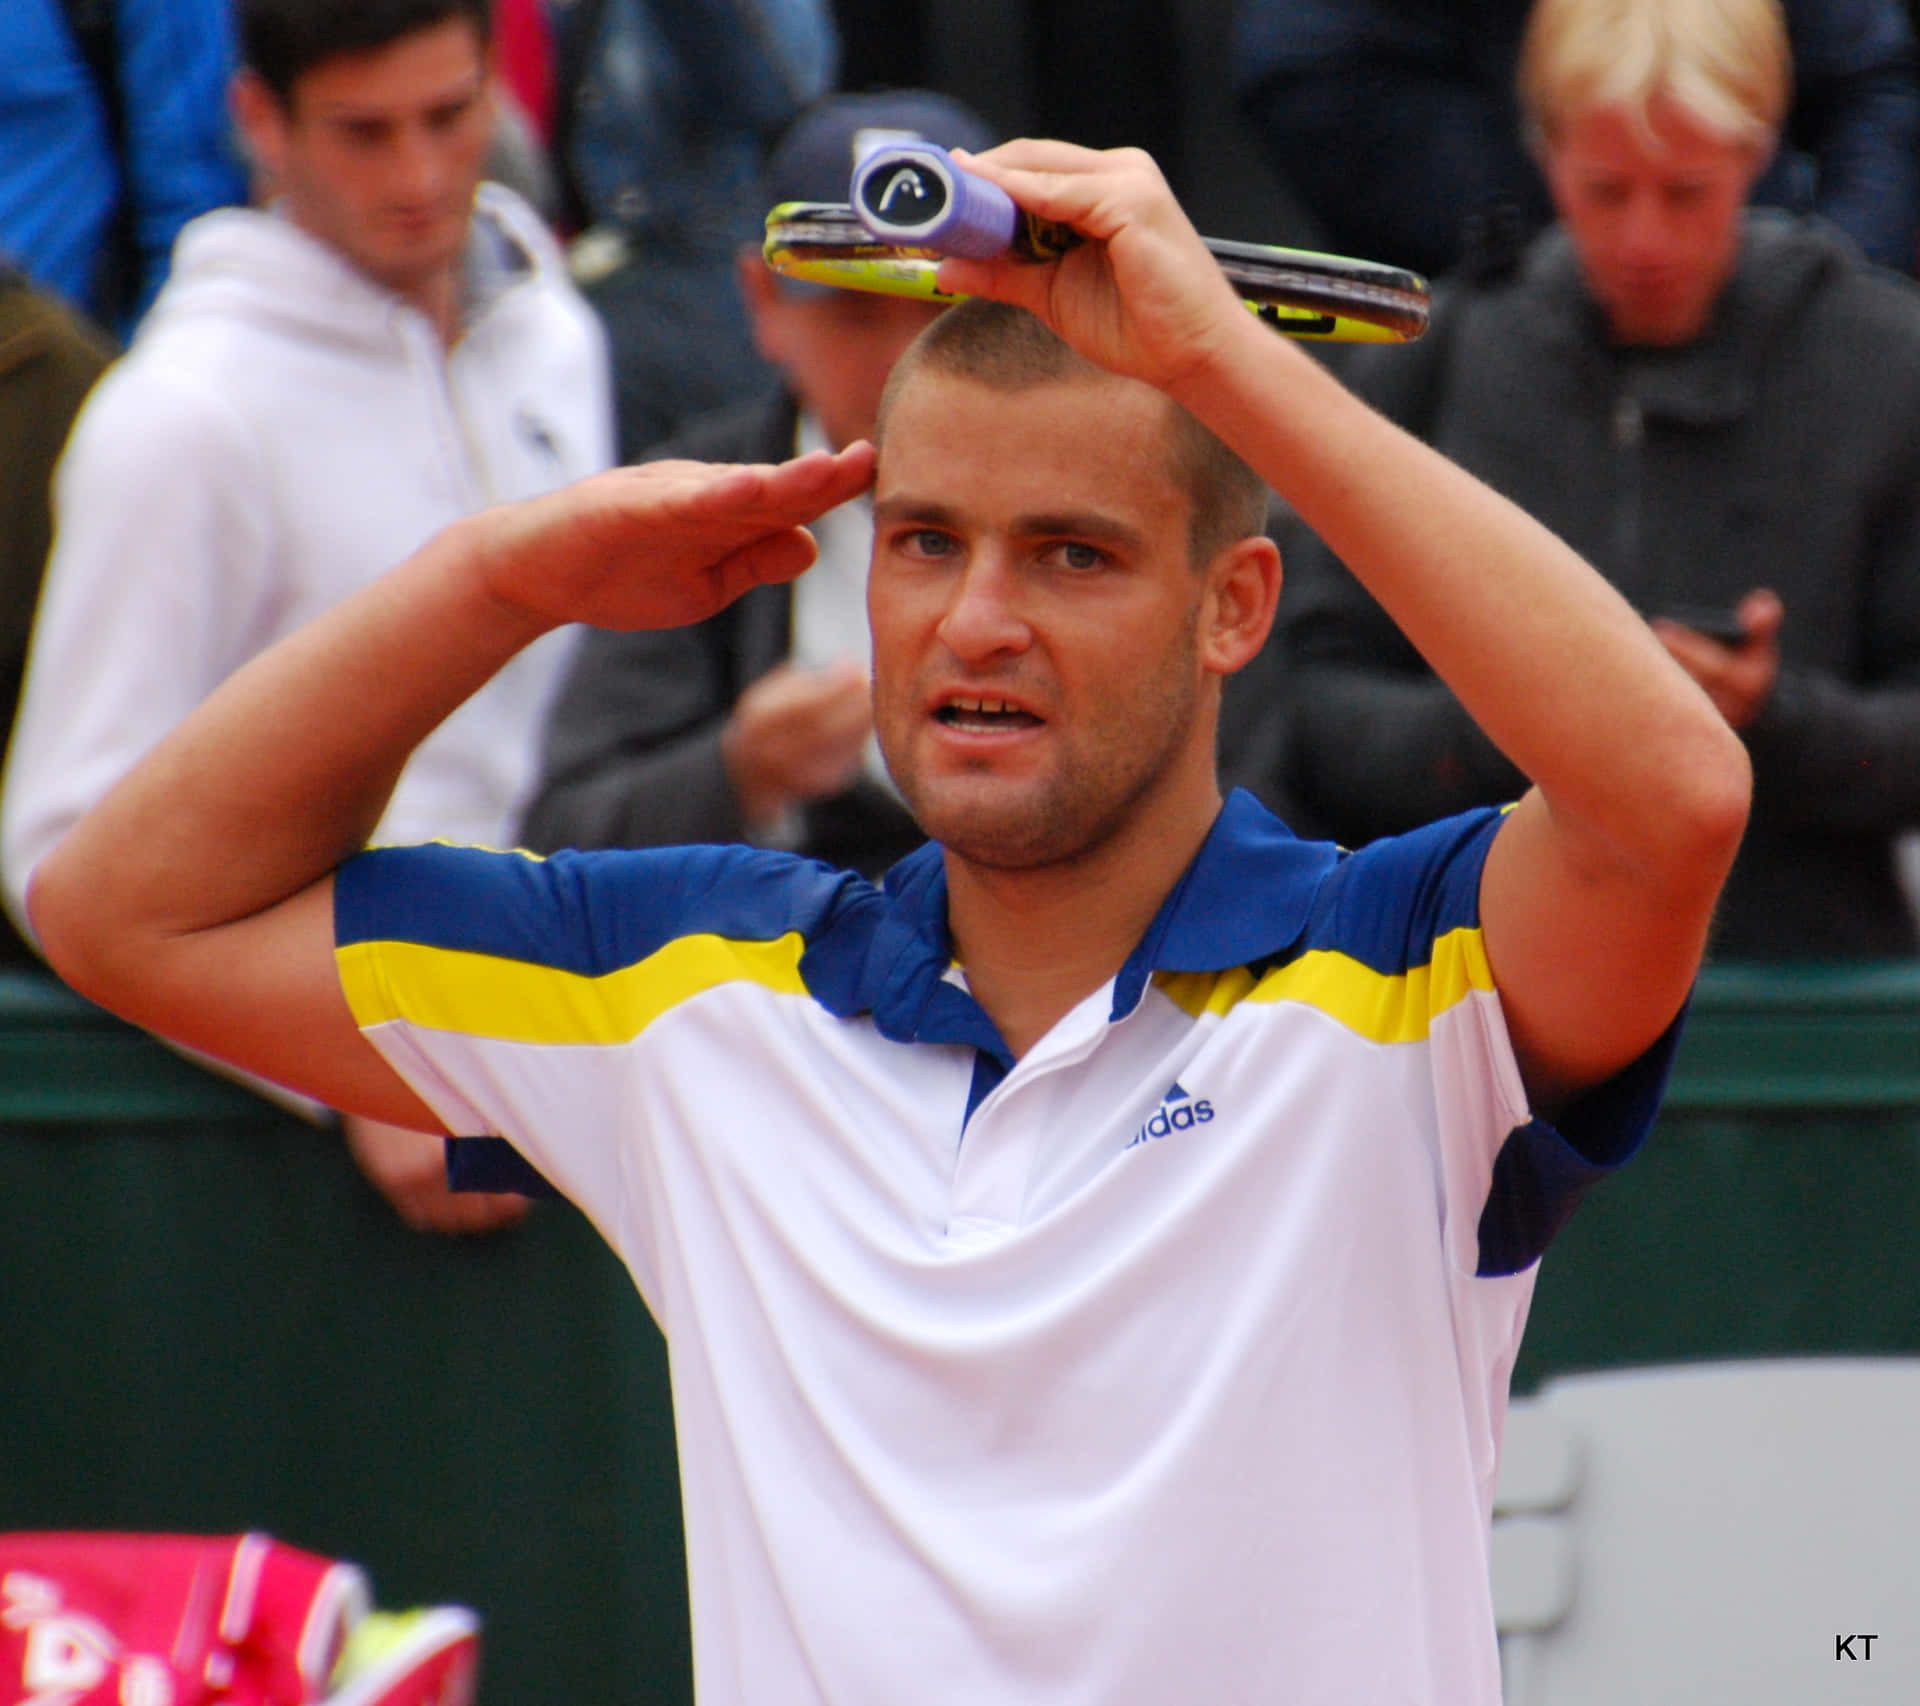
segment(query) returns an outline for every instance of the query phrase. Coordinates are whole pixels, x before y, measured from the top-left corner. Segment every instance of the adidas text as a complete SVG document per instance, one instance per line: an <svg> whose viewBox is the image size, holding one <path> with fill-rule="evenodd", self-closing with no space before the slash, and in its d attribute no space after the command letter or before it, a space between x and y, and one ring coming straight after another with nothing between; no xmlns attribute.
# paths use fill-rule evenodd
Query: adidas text
<svg viewBox="0 0 1920 1706"><path fill-rule="evenodd" d="M1214 1117L1214 1107L1204 1098L1193 1098L1176 1083L1163 1099L1160 1108L1137 1131L1125 1147L1129 1149L1211 1121Z"/></svg>

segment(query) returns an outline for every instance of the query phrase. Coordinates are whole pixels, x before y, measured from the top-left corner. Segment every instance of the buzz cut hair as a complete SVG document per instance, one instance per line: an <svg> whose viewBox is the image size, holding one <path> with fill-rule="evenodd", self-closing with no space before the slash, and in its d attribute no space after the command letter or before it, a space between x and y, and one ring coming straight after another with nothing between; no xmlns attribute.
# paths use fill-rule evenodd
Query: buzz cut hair
<svg viewBox="0 0 1920 1706"><path fill-rule="evenodd" d="M1658 99L1673 103L1703 128L1722 137L1770 152L1784 123L1792 88L1791 54L1784 15L1777 0L1536 0L1527 22L1518 65L1517 92L1530 143L1537 150L1554 142L1575 116L1598 107L1619 107L1644 136L1653 136L1650 108Z"/></svg>
<svg viewBox="0 0 1920 1706"><path fill-rule="evenodd" d="M237 0L235 16L240 62L259 77L283 109L291 110L296 83L308 72L337 56L375 52L401 39L454 19L469 22L483 51L492 45L492 0Z"/></svg>
<svg viewBox="0 0 1920 1706"><path fill-rule="evenodd" d="M965 298L927 326L895 363L882 394L874 437L882 445L894 399L916 374L923 371L966 379L994 390L1012 392L1046 384L1115 377L1075 351L1034 315L1019 307L983 298ZM1170 473L1189 498L1188 547L1194 567L1204 567L1226 546L1265 531L1270 494L1266 483L1244 460L1175 400L1166 396Z"/></svg>

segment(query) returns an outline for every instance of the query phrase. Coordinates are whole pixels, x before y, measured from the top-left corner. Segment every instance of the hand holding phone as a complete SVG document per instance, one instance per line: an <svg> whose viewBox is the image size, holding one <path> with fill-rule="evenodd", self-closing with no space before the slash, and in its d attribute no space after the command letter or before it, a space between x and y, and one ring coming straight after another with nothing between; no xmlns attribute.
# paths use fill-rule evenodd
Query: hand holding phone
<svg viewBox="0 0 1920 1706"><path fill-rule="evenodd" d="M1654 621L1655 633L1667 650L1707 693L1732 728L1745 729L1760 713L1773 693L1780 670L1779 635L1786 611L1774 592L1762 588L1746 594L1733 609L1680 605L1666 607Z"/></svg>
<svg viewBox="0 0 1920 1706"><path fill-rule="evenodd" d="M1679 604L1666 607L1659 612L1660 617L1690 629L1723 645L1738 648L1748 643L1750 636L1736 609L1716 606Z"/></svg>

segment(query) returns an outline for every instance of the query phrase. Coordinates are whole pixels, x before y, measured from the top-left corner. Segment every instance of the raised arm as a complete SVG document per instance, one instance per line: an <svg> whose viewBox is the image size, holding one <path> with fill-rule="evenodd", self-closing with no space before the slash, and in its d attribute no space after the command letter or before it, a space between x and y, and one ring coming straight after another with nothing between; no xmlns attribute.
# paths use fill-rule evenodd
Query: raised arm
<svg viewBox="0 0 1920 1706"><path fill-rule="evenodd" d="M568 620L633 629L696 622L756 583L791 578L812 561L813 544L799 525L856 493L871 476L871 450L862 445L769 468L660 463L612 473L454 525L392 573L240 669L71 831L37 867L26 903L44 952L73 987L135 1023L350 1111L434 1129L433 1117L357 1033L334 972L330 873L363 845L413 747L526 643Z"/></svg>
<svg viewBox="0 0 1920 1706"><path fill-rule="evenodd" d="M1024 205L1097 239L1045 268L1009 261L944 263L942 285L1024 304L1094 361L1161 386L1247 458L1351 568L1533 786L1502 827L1482 879L1483 936L1530 1091L1545 1106L1620 1069L1659 1036L1684 1001L1699 963L1713 907L1744 828L1751 783L1740 741L1626 603L1567 546L1516 507L1360 402L1301 350L1272 335L1237 304L1148 158L1132 151L1100 155L1056 143L1016 142L973 162Z"/></svg>

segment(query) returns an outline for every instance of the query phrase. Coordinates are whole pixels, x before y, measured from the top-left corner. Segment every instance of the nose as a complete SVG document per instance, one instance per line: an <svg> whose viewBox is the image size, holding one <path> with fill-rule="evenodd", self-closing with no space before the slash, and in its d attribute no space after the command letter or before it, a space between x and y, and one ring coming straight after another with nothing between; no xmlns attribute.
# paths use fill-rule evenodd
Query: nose
<svg viewBox="0 0 1920 1706"><path fill-rule="evenodd" d="M939 637L960 662L971 667L985 664L1000 656L1017 655L1031 646L1033 634L1023 613L1019 577L1004 553L991 547L972 551L964 571L953 580L950 597L938 629Z"/></svg>
<svg viewBox="0 0 1920 1706"><path fill-rule="evenodd" d="M392 183L402 198L414 201L430 200L438 194L441 185L443 166L442 154L432 134L423 126L401 125L395 137L391 161Z"/></svg>
<svg viewBox="0 0 1920 1706"><path fill-rule="evenodd" d="M1643 264L1661 259L1669 244L1669 222L1658 197L1643 194L1632 196L1623 212L1618 230L1620 246L1628 260Z"/></svg>

